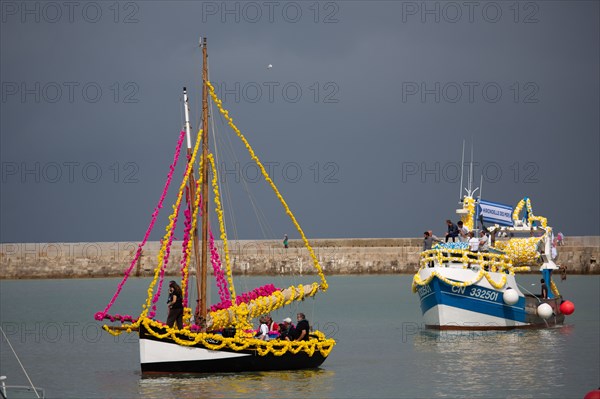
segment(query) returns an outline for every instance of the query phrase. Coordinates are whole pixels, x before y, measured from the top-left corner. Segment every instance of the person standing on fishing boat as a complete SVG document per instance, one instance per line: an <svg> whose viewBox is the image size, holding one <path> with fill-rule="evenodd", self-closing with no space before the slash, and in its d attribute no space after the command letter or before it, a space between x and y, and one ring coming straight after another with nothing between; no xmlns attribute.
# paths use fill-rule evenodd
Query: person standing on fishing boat
<svg viewBox="0 0 600 399"><path fill-rule="evenodd" d="M178 284L174 281L169 281L169 295L167 303L169 310L167 321L167 325L172 328L176 322L178 329L183 329L183 314L182 295L182 291Z"/></svg>
<svg viewBox="0 0 600 399"><path fill-rule="evenodd" d="M459 236L459 241L462 242L468 242L469 238L468 234L470 230L465 226L464 225L462 221L458 221L457 224Z"/></svg>
<svg viewBox="0 0 600 399"><path fill-rule="evenodd" d="M454 243L459 234L459 231L457 225L452 222L449 218L446 222L448 230L445 236L445 242L448 242L449 238L451 238Z"/></svg>
<svg viewBox="0 0 600 399"><path fill-rule="evenodd" d="M541 296L543 299L547 299L548 297L548 289L547 284L546 284L544 279L541 279L540 284L541 282Z"/></svg>

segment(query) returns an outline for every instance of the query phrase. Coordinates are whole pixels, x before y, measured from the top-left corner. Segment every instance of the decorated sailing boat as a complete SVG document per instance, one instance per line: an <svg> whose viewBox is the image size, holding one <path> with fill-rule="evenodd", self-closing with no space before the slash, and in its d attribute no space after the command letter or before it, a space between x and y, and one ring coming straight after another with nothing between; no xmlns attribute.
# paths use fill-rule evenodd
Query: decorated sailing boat
<svg viewBox="0 0 600 399"><path fill-rule="evenodd" d="M553 262L553 233L545 217L534 215L530 199L526 197L519 201L515 208L502 204L475 198L471 180L472 172L471 168L467 193L462 200L462 207L457 210L464 227L474 233L474 240L479 244L479 235L488 248L475 249L478 245L471 245L467 242L438 242L430 249L424 250L420 255L420 267L414 276L412 286L413 292L418 293L424 321L427 327L441 329L506 329L530 327L542 328L563 324L565 317L575 310L572 302L563 300L552 278L552 273L560 268ZM544 291L534 294L517 282L516 275L521 272L530 272L532 267L539 267L542 277L541 284L546 286Z"/></svg>
<svg viewBox="0 0 600 399"><path fill-rule="evenodd" d="M208 79L207 44L205 38L201 44L203 56L202 113L202 127L192 148L192 142L187 93L184 87L185 131L181 131L163 193L153 214L150 225L112 299L104 310L95 314L96 321L110 320L112 324L102 327L114 336L126 332L139 334L141 372L198 373L283 370L315 368L322 364L336 343L319 331L310 332L308 339L299 341L282 339L262 340L255 337L252 320L288 305L327 290L328 284L315 254L299 224L251 146L222 105ZM235 290L215 161L208 145L208 104L209 96L231 128L241 140L296 228L312 260L320 281L279 289L271 283L239 295ZM110 310L139 259L169 188L184 138L187 138L187 165L158 255L158 263L147 291L148 295L139 316L109 314ZM180 329L176 324L170 326L156 318L157 306L166 273L183 196L189 199L185 214L185 225L180 268L183 312L183 322ZM210 184L223 247L222 253L217 249L208 218L209 202L209 184ZM209 257L221 302L208 307L208 261ZM191 292L189 267L191 263L196 263L197 306L193 309L189 297ZM199 217L201 221L201 244L198 239L197 226ZM198 158L198 177L194 172L194 166Z"/></svg>

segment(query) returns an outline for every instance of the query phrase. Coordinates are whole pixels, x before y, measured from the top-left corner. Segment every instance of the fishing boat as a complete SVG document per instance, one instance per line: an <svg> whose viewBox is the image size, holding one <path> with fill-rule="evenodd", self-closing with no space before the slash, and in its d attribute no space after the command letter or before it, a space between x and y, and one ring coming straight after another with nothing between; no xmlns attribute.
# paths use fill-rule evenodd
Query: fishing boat
<svg viewBox="0 0 600 399"><path fill-rule="evenodd" d="M466 195L461 199L462 207L456 210L465 228L488 242L484 251L477 250L467 242L438 242L430 248L421 252L419 268L413 278L412 290L419 295L421 309L425 325L429 328L455 330L474 330L528 328L544 328L563 324L566 316L574 311L574 303L564 300L552 278L553 273L561 268L553 261L553 233L545 217L534 215L530 198L524 197L515 207L475 198L474 193L478 188L472 190L471 171ZM540 286L546 285L545 290L535 293L517 282L518 273L531 272L532 268L538 268L541 273Z"/></svg>
<svg viewBox="0 0 600 399"><path fill-rule="evenodd" d="M447 329L506 329L532 327L548 327L563 324L566 315L571 314L575 308L571 301L564 301L551 275L560 268L552 260L552 228L547 225L547 218L533 215L530 198L523 198L512 211L509 206L464 196L463 207L457 210L465 227L473 231L476 209L480 215L491 214L496 218L496 224L485 228L491 242L487 251L473 251L467 242L440 242L420 253L420 266L413 279L412 290L418 294L425 325L430 328ZM517 274L530 271L538 267L542 278L541 285L547 284L545 291L536 294L517 282ZM520 220L519 214L526 206L526 216ZM498 215L510 215L509 219L497 219ZM481 215L478 220L487 221Z"/></svg>
<svg viewBox="0 0 600 399"><path fill-rule="evenodd" d="M111 321L102 327L111 334L134 333L139 335L141 373L208 373L305 369L318 367L326 360L336 342L319 331L311 331L306 340L266 339L256 338L253 320L288 305L326 291L328 287L322 268L304 232L250 144L224 108L209 80L206 37L201 42L203 58L202 87L202 125L193 144L187 90L183 92L185 123L178 140L163 192L152 216L150 224L117 290L104 310L97 312L94 317L99 321ZM268 284L244 293L236 293L222 207L220 189L215 159L208 142L209 100L217 107L223 118L243 144L294 225L313 262L317 281L280 288ZM111 309L138 261L167 194L185 137L187 141L187 164L177 194L157 259L157 265L147 291L147 296L138 316L111 313ZM181 247L181 261L174 271L179 272L183 311L182 325L166 323L157 319L157 307L166 274L170 272L169 256L173 249L174 233L184 197L186 198L184 236ZM215 214L223 249L218 249L214 239L209 218L209 185ZM208 306L208 268L209 260L220 299L219 303ZM191 286L191 265L195 263L196 287ZM189 300L195 288L197 301Z"/></svg>

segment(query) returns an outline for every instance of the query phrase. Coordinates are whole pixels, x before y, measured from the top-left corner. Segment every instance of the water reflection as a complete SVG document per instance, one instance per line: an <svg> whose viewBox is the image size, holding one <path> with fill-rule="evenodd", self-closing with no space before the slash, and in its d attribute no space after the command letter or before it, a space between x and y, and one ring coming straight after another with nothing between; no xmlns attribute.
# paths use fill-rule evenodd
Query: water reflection
<svg viewBox="0 0 600 399"><path fill-rule="evenodd" d="M415 335L414 340L415 350L423 355L424 368L432 373L433 392L436 397L459 396L496 397L500 394L504 397L523 397L522 387L526 387L529 392L549 392L563 386L562 380L565 345L564 335L573 332L570 326L559 327L537 330L491 331L444 331L424 330Z"/></svg>
<svg viewBox="0 0 600 399"><path fill-rule="evenodd" d="M249 398L284 398L297 396L300 391L305 398L316 397L325 398L334 396L333 378L336 372L329 370L316 369L312 370L281 371L246 373L229 373L206 375L185 375L153 377L145 377L139 381L139 393L142 398L234 398L238 397Z"/></svg>

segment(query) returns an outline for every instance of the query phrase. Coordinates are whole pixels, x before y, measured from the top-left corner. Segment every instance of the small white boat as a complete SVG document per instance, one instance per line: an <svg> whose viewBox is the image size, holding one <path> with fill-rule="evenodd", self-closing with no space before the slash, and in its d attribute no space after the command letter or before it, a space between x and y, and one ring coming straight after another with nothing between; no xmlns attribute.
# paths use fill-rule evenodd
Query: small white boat
<svg viewBox="0 0 600 399"><path fill-rule="evenodd" d="M6 382L7 376L0 376L1 385L0 388L0 397L3 399L20 399L45 398L45 393L43 389L30 386L18 386L6 385L5 380Z"/></svg>
<svg viewBox="0 0 600 399"><path fill-rule="evenodd" d="M0 399L16 399L45 398L45 391L41 388L35 387L11 344L1 326L0 331L18 362L30 385L28 386L6 385L7 376L0 376Z"/></svg>

